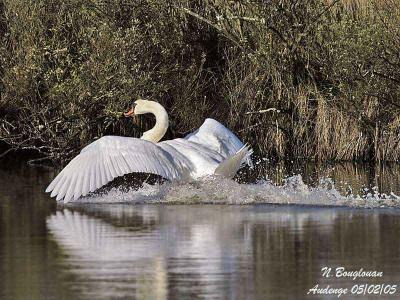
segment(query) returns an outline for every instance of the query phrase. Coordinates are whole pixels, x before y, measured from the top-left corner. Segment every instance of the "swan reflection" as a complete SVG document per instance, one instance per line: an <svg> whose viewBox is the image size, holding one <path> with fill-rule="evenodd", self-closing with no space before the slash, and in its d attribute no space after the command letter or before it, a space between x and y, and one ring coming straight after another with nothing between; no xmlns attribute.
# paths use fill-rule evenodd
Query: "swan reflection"
<svg viewBox="0 0 400 300"><path fill-rule="evenodd" d="M315 247L320 247L320 253L330 245L337 223L337 217L344 214L348 218L352 218L352 212L348 210L332 209L312 209L272 207L205 206L119 205L93 205L79 208L61 210L47 219L48 229L65 254L64 261L68 270L78 277L74 284L74 289L85 295L97 298L136 296L134 298L162 299L181 296L192 297L199 295L220 298L231 298L233 293L240 297L255 298L276 293L272 288L279 281L281 287L285 275L279 273L278 267L295 273L301 272L305 262L315 268L320 268L320 257L314 257ZM313 281L319 279L316 271L315 277L300 278L296 285L287 281L287 288L297 292L307 287ZM319 239L310 239L310 231ZM281 249L278 253L276 247ZM277 263L283 261L284 265Z"/></svg>
<svg viewBox="0 0 400 300"><path fill-rule="evenodd" d="M70 269L80 278L81 286L77 287L82 293L95 296L97 300L101 297L107 298L111 296L115 297L122 296L135 292L138 297L147 295L155 299L162 299L166 298L165 262L162 253L163 244L158 242L157 238L153 238L151 233L146 235L140 232L131 231L111 225L101 219L65 209L48 218L47 225L51 233L67 254L66 260Z"/></svg>

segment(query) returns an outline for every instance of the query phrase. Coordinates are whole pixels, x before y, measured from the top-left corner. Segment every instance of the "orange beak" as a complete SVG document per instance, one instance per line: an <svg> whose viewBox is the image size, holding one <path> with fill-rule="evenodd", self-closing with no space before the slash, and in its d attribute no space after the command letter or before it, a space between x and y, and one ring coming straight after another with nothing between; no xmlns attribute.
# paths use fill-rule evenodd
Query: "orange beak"
<svg viewBox="0 0 400 300"><path fill-rule="evenodd" d="M132 107L128 112L124 113L125 118L126 117L130 117L135 116L134 112L134 108Z"/></svg>

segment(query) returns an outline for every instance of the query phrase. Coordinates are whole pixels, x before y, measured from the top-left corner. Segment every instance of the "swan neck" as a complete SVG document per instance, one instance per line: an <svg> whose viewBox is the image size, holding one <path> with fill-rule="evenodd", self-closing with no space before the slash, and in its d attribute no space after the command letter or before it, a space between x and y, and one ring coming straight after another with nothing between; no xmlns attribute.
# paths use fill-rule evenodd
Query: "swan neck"
<svg viewBox="0 0 400 300"><path fill-rule="evenodd" d="M152 102L150 103L149 112L151 113L155 116L156 120L156 123L154 127L148 131L144 132L144 133L141 138L142 139L150 141L156 143L160 141L162 139L166 132L168 128L169 124L168 115L165 109L161 105L156 102Z"/></svg>

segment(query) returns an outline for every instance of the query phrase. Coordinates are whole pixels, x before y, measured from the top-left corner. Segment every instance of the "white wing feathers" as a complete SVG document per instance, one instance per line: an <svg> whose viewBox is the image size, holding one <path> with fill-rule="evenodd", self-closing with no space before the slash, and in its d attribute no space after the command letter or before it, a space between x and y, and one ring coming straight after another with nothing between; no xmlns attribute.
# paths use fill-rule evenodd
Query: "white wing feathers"
<svg viewBox="0 0 400 300"><path fill-rule="evenodd" d="M80 154L73 159L58 175L51 183L45 191L50 192L52 197L57 196L56 200L60 200L64 198L64 202L84 196L111 181L115 178L122 175L135 172L142 172L156 174L170 180L179 179L183 171L182 168L184 164L175 162L173 157L155 144L144 140L124 137L110 136L106 136L92 143L83 149Z"/></svg>
<svg viewBox="0 0 400 300"><path fill-rule="evenodd" d="M65 202L84 196L111 181L115 178L122 175L137 172L156 174L170 180L201 176L214 172L215 166L225 161L218 170L237 170L236 164L239 168L243 158L252 167L250 156L252 151L239 140L236 135L220 123L212 119L206 119L202 126L197 130L183 139L177 139L156 144L142 139L114 136L105 136L83 148L80 154L73 159L58 175L47 188L45 192L51 192L51 197L57 196L57 201L64 199Z"/></svg>
<svg viewBox="0 0 400 300"><path fill-rule="evenodd" d="M208 147L221 154L225 159L236 154L239 151L245 146L234 133L227 128L222 124L215 120L210 118L207 118L199 129L191 133L184 137L186 139L190 141L198 143ZM246 162L249 166L253 167L250 157L246 157Z"/></svg>
<svg viewBox="0 0 400 300"><path fill-rule="evenodd" d="M215 175L219 175L222 176L226 178L233 178L242 165L249 159L252 153L252 150L248 147L250 146L245 146L241 149L235 154L227 158L218 165L214 172Z"/></svg>

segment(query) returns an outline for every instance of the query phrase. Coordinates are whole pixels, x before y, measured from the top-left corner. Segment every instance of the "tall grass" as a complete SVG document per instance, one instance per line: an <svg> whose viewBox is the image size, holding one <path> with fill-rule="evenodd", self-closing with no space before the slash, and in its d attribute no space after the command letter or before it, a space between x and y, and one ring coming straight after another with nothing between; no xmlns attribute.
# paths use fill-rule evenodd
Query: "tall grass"
<svg viewBox="0 0 400 300"><path fill-rule="evenodd" d="M217 0L194 1L114 0L23 0L0 0L0 139L8 144L11 149L34 149L42 154L43 158L59 162L69 158L90 141L105 134L139 135L140 131L151 125L152 120L144 117L141 129L117 114L128 107L134 97L143 97L156 100L164 104L171 116L171 128L167 138L180 136L199 126L206 117L214 117L226 124L263 154L280 159L291 158L318 160L384 160L397 161L400 157L400 4L395 0L288 0L256 1L244 0L233 2Z"/></svg>

